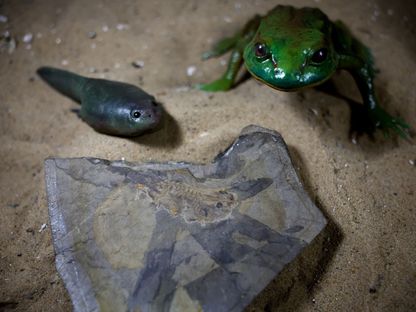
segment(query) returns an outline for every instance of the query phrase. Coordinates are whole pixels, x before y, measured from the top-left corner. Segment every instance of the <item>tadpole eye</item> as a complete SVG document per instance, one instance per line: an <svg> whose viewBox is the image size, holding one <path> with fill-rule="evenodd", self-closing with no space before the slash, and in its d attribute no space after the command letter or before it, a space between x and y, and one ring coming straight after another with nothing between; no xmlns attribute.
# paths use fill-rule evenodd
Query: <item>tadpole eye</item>
<svg viewBox="0 0 416 312"><path fill-rule="evenodd" d="M311 60L314 63L319 64L325 61L328 55L328 50L325 48L323 48L318 50L312 55Z"/></svg>
<svg viewBox="0 0 416 312"><path fill-rule="evenodd" d="M139 111L135 110L131 112L131 116L136 119L139 118L140 118L141 114Z"/></svg>
<svg viewBox="0 0 416 312"><path fill-rule="evenodd" d="M267 56L268 54L267 48L265 44L261 43L256 43L254 46L255 56L259 58L263 58Z"/></svg>

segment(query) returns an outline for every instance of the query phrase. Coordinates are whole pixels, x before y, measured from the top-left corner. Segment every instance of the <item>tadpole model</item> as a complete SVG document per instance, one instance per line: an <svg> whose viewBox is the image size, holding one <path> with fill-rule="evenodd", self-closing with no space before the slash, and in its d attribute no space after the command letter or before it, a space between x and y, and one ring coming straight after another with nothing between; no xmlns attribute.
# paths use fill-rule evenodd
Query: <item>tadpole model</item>
<svg viewBox="0 0 416 312"><path fill-rule="evenodd" d="M41 67L37 71L40 77L50 85L61 93L80 103L81 107L79 111L79 116L98 132L119 136L136 136L141 134L145 131L155 128L159 123L161 119L163 111L162 106L156 102L155 98L134 85L121 82L99 79L88 78L66 71L49 67Z"/></svg>

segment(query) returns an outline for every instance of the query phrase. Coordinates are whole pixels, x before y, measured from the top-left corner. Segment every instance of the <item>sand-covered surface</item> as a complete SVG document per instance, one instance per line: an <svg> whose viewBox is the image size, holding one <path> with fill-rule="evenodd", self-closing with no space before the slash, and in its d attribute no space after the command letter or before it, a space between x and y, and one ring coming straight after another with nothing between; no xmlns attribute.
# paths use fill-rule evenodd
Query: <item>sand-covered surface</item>
<svg viewBox="0 0 416 312"><path fill-rule="evenodd" d="M154 161L183 160L193 162L208 162L231 143L244 126L254 124L280 131L287 143L294 162L309 194L328 218L329 224L321 236L256 299L249 309L259 311L416 311L416 186L416 145L397 138L384 139L378 132L375 143L363 136L355 145L348 138L350 110L344 98L313 89L292 93L278 92L249 78L230 92L210 94L188 88L191 84L210 81L222 74L227 56L202 63L199 55L215 41L238 30L254 13L267 13L278 1L97 1L40 0L36 1L0 1L0 14L8 17L8 23L0 23L0 32L8 29L19 42L13 54L0 53L0 310L33 311L71 311L71 303L55 267L45 191L43 161L48 156L71 157L91 156L115 160L123 157L130 161ZM375 84L382 104L391 113L401 115L416 129L416 8L413 1L339 1L280 1L298 6L318 6L333 19L342 19L373 51L379 73ZM86 75L124 81L139 85L162 102L169 116L161 130L132 140L103 135L94 131L69 110L78 105L55 92L35 75L36 68L43 65L62 67ZM333 80L341 94L361 102L355 85L347 73L336 74ZM30 47L21 40L29 32L34 35ZM139 69L130 65L134 61L142 61L145 65ZM94 40L88 37L90 31L97 32ZM43 223L49 225L40 232Z"/></svg>

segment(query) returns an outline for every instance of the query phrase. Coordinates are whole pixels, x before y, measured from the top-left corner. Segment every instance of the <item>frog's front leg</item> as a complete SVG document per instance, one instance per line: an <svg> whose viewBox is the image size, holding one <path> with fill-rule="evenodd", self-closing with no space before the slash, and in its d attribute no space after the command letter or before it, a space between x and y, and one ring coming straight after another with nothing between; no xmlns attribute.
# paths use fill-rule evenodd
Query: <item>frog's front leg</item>
<svg viewBox="0 0 416 312"><path fill-rule="evenodd" d="M241 32L236 33L233 37L228 37L223 39L218 42L209 50L203 53L201 57L202 60L206 60L213 57L217 57L222 55L234 48L237 44L238 42L241 38Z"/></svg>
<svg viewBox="0 0 416 312"><path fill-rule="evenodd" d="M400 118L392 116L379 106L377 100L375 93L373 81L374 74L370 63L365 63L359 58L352 56L348 56L340 55L340 67L349 71L356 82L364 102L370 121L373 125L375 127L382 129L385 134L389 134L389 130L393 130L403 138L407 138L409 134L405 131L410 127Z"/></svg>
<svg viewBox="0 0 416 312"><path fill-rule="evenodd" d="M234 83L238 72L242 64L243 60L243 51L236 49L232 52L228 65L227 70L222 77L210 83L206 84L198 84L196 87L201 90L213 92L218 91L226 91L230 89Z"/></svg>
<svg viewBox="0 0 416 312"><path fill-rule="evenodd" d="M243 53L246 46L251 40L257 30L260 20L260 16L256 16L248 22L242 30L238 32L232 37L224 39L217 43L212 50L205 52L202 56L203 60L208 58L221 55L232 49L232 52L228 64L226 72L222 76L222 77L208 84L199 84L195 86L201 90L213 92L218 91L227 91L232 87L243 62Z"/></svg>

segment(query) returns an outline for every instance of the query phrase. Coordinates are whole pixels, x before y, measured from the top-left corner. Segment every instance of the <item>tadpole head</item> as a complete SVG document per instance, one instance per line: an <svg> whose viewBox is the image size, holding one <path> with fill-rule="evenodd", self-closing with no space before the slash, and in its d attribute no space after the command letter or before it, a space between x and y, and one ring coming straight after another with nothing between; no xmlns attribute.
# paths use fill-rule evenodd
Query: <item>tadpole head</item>
<svg viewBox="0 0 416 312"><path fill-rule="evenodd" d="M123 131L125 136L137 136L148 130L156 128L159 124L162 118L163 114L163 109L162 105L153 99L152 99L131 103L128 108L125 112L125 128Z"/></svg>

